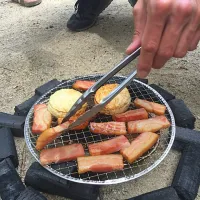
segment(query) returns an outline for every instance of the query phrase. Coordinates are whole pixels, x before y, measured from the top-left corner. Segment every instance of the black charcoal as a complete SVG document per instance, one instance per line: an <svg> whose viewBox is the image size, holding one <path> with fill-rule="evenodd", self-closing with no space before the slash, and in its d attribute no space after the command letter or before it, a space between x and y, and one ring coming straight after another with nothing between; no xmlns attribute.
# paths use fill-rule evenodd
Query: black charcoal
<svg viewBox="0 0 200 200"><path fill-rule="evenodd" d="M182 151L184 149L187 144L186 143L175 140L174 140L172 148L175 150L180 151Z"/></svg>
<svg viewBox="0 0 200 200"><path fill-rule="evenodd" d="M18 200L47 200L47 198L45 197L36 190L30 187L27 187L20 195L17 199Z"/></svg>
<svg viewBox="0 0 200 200"><path fill-rule="evenodd" d="M40 191L47 193L77 200L96 200L99 194L99 186L85 184L81 184L68 181L57 176L52 174L42 167L39 163L35 162L31 166L28 170L26 175L25 178L25 184L34 188Z"/></svg>
<svg viewBox="0 0 200 200"><path fill-rule="evenodd" d="M10 158L16 168L18 165L18 159L15 143L13 136L10 129L8 128L0 128L0 160L2 160L6 158Z"/></svg>
<svg viewBox="0 0 200 200"><path fill-rule="evenodd" d="M174 188L172 187L168 187L161 189L157 190L138 196L137 196L126 200L180 200Z"/></svg>
<svg viewBox="0 0 200 200"><path fill-rule="evenodd" d="M18 116L5 113L1 112L0 113L0 126L3 127L7 127L11 129L13 135L17 137L23 137L24 135L24 130L25 116Z"/></svg>
<svg viewBox="0 0 200 200"><path fill-rule="evenodd" d="M11 133L12 131L13 136L18 137L24 137L24 129L13 129L15 128L11 129Z"/></svg>
<svg viewBox="0 0 200 200"><path fill-rule="evenodd" d="M0 195L2 200L16 200L16 199L20 194L20 193L24 191L25 187L22 182L13 164L9 158L5 159L0 162Z"/></svg>
<svg viewBox="0 0 200 200"><path fill-rule="evenodd" d="M40 96L44 94L55 87L59 84L62 83L56 79L54 79L50 81L35 89L35 94Z"/></svg>
<svg viewBox="0 0 200 200"><path fill-rule="evenodd" d="M155 84L150 84L150 88L151 87L159 93L167 102L173 99L175 99L175 96L164 89Z"/></svg>
<svg viewBox="0 0 200 200"><path fill-rule="evenodd" d="M0 126L2 126L12 128L22 128L24 127L25 117L23 116L17 116L1 112L0 113Z"/></svg>
<svg viewBox="0 0 200 200"><path fill-rule="evenodd" d="M185 146L189 144L199 144L200 146L200 132L198 131L186 128L184 128L176 126L176 130L175 139L173 146L174 149L182 151Z"/></svg>
<svg viewBox="0 0 200 200"><path fill-rule="evenodd" d="M16 106L15 107L15 115L24 116L26 116L28 113L30 109L33 105L38 99L40 97L37 95L35 95L33 96L27 100L20 104Z"/></svg>
<svg viewBox="0 0 200 200"><path fill-rule="evenodd" d="M174 99L168 102L168 103L171 108L172 111L174 115L175 121L177 126L187 128L194 129L195 123L196 120L194 116L186 105L183 100L178 99Z"/></svg>
<svg viewBox="0 0 200 200"><path fill-rule="evenodd" d="M198 192L200 181L200 145L196 144L191 144L193 145L187 145L183 151L177 168L175 174L174 179L173 177L172 187L174 187L181 199L186 200L194 200L196 197Z"/></svg>

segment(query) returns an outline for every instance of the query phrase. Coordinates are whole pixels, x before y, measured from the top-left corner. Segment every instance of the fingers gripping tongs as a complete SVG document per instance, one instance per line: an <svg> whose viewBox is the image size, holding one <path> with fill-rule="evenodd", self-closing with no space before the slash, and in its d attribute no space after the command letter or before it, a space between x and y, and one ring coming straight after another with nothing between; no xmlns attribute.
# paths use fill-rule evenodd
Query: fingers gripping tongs
<svg viewBox="0 0 200 200"><path fill-rule="evenodd" d="M124 59L109 72L101 78L91 87L86 91L83 94L72 107L68 113L67 113L62 122L63 123L69 120L69 118L73 116L87 101L96 91L112 77L123 68L137 57L140 55L140 51L141 47L138 48L138 49ZM106 105L118 94L129 84L137 73L137 70L135 70L117 87L107 96L101 101L101 103L94 106L89 110L79 117L75 122L71 123L68 129L71 129L83 123L87 120L90 119L102 110L104 107Z"/></svg>

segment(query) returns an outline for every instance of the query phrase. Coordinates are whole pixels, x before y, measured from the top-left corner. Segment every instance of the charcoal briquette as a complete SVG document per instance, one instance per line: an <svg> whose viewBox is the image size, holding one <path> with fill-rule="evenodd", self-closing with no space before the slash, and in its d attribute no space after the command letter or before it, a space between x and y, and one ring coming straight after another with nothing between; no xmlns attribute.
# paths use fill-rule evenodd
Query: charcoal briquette
<svg viewBox="0 0 200 200"><path fill-rule="evenodd" d="M182 200L194 200L196 197L198 192L200 181L200 145L198 144L190 144L192 145L187 145L183 151L173 179L172 185L175 189Z"/></svg>
<svg viewBox="0 0 200 200"><path fill-rule="evenodd" d="M182 151L185 147L187 144L187 143L182 142L175 140L174 140L172 148L175 150L180 151Z"/></svg>
<svg viewBox="0 0 200 200"><path fill-rule="evenodd" d="M12 134L10 129L8 128L2 127L4 128L0 128L0 160L2 160L6 158L10 158L13 163L15 167L17 167L19 163L18 162L18 158L15 143L14 138ZM1 167L0 169L1 171Z"/></svg>
<svg viewBox="0 0 200 200"><path fill-rule="evenodd" d="M191 144L199 144L200 146L200 132L198 131L186 128L184 128L176 126L176 131L174 145L173 143L173 148L176 150L182 151L186 145Z"/></svg>
<svg viewBox="0 0 200 200"><path fill-rule="evenodd" d="M129 200L180 200L180 199L178 195L173 187L168 187L161 189L146 193L132 198L126 199Z"/></svg>
<svg viewBox="0 0 200 200"><path fill-rule="evenodd" d="M175 96L169 92L155 84L150 84L149 86L151 87L159 93L167 102L173 99L175 99Z"/></svg>
<svg viewBox="0 0 200 200"><path fill-rule="evenodd" d="M30 187L27 187L20 195L17 199L18 200L46 200L48 199L44 196L38 191Z"/></svg>
<svg viewBox="0 0 200 200"><path fill-rule="evenodd" d="M39 96L41 96L45 94L47 92L55 87L59 84L62 83L56 79L54 79L46 83L35 89L35 94Z"/></svg>
<svg viewBox="0 0 200 200"><path fill-rule="evenodd" d="M24 130L25 116L21 116L13 115L1 112L0 113L0 126L2 127L6 127L10 128L13 135L17 137L23 137L24 135Z"/></svg>
<svg viewBox="0 0 200 200"><path fill-rule="evenodd" d="M37 95L35 95L33 96L27 100L20 104L16 106L15 107L15 115L24 116L26 116L28 113L30 109L33 105L38 99L40 97Z"/></svg>
<svg viewBox="0 0 200 200"><path fill-rule="evenodd" d="M16 106L15 107L15 115L26 116L28 113L30 109L33 105L39 98L40 96L44 94L49 90L55 87L59 84L60 84L60 81L56 80L58 79L54 79L50 81L39 87L35 89L35 95L30 98L22 103Z"/></svg>
<svg viewBox="0 0 200 200"><path fill-rule="evenodd" d="M179 99L172 99L174 100L170 100L168 103L174 115L175 121L177 126L181 127L186 128L194 129L195 125L195 123L196 119L192 113L186 105L183 100Z"/></svg>
<svg viewBox="0 0 200 200"><path fill-rule="evenodd" d="M22 182L12 162L9 158L5 159L0 162L0 195L2 200L16 200L16 199L20 194L20 193L24 191L25 187Z"/></svg>
<svg viewBox="0 0 200 200"><path fill-rule="evenodd" d="M42 167L39 163L36 162L31 165L26 174L25 179L25 184L32 187L37 190L47 193L77 200L96 200L99 194L99 186L85 184L81 184L68 181L53 174L48 171Z"/></svg>

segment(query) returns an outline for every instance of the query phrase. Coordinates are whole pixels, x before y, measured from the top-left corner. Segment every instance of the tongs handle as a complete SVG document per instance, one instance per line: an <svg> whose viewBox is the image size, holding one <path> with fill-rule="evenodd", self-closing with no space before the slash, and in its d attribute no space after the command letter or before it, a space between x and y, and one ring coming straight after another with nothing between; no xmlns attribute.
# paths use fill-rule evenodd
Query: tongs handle
<svg viewBox="0 0 200 200"><path fill-rule="evenodd" d="M68 113L67 113L62 122L63 123L65 122L78 111L91 95L95 92L104 84L112 77L118 72L122 69L137 57L140 55L140 51L141 47L138 48L138 49L128 56L126 57L118 64L109 72L106 74L101 78L91 87L80 97L72 107ZM110 100L108 98L107 100L105 103ZM127 85L130 81L126 84ZM123 88L120 90L121 91Z"/></svg>

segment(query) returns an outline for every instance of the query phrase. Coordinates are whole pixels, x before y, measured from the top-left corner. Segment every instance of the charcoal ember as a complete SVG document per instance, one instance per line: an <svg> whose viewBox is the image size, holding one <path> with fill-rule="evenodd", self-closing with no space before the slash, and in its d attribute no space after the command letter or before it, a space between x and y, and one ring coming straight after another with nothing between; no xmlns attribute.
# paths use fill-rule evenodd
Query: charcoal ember
<svg viewBox="0 0 200 200"><path fill-rule="evenodd" d="M24 135L24 130L25 116L18 116L5 113L1 112L0 113L0 126L2 127L6 127L10 128L13 135L17 137L23 137Z"/></svg>
<svg viewBox="0 0 200 200"><path fill-rule="evenodd" d="M0 128L0 161L6 158L10 158L13 163L14 166L17 167L19 163L18 160L18 158L15 143L13 136L10 129L8 128L2 127L4 128ZM1 171L1 167L0 169Z"/></svg>
<svg viewBox="0 0 200 200"><path fill-rule="evenodd" d="M149 86L151 87L159 93L167 102L173 99L175 99L175 96L164 89L155 84L150 84Z"/></svg>
<svg viewBox="0 0 200 200"><path fill-rule="evenodd" d="M174 149L182 151L186 145L191 144L199 144L200 146L200 132L198 131L186 128L184 128L176 126L176 130L175 139L173 146Z"/></svg>
<svg viewBox="0 0 200 200"><path fill-rule="evenodd" d="M180 127L194 129L195 125L195 123L196 119L192 113L186 105L183 100L177 99L172 99L174 100L170 100L168 103L171 108L172 112L173 112L176 124L176 125Z"/></svg>
<svg viewBox="0 0 200 200"><path fill-rule="evenodd" d="M0 162L0 195L2 200L16 200L16 199L20 194L20 193L24 191L25 187L22 182L13 164L9 158L5 159Z"/></svg>
<svg viewBox="0 0 200 200"><path fill-rule="evenodd" d="M56 79L54 79L46 83L35 89L35 94L39 96L41 96L45 94L47 92L55 87L61 83L61 82Z"/></svg>
<svg viewBox="0 0 200 200"><path fill-rule="evenodd" d="M24 116L26 116L33 105L39 98L41 96L35 95L33 96L27 100L20 104L16 106L15 107L15 115Z"/></svg>
<svg viewBox="0 0 200 200"><path fill-rule="evenodd" d="M25 179L25 184L34 188L40 191L47 193L77 200L96 200L99 194L99 186L90 185L86 184L81 184L68 181L53 174L48 171L39 164L39 163L36 162L31 165L26 174Z"/></svg>
<svg viewBox="0 0 200 200"><path fill-rule="evenodd" d="M128 199L126 200L180 200L180 199L175 190L173 187L168 187L161 189L157 190L138 196Z"/></svg>
<svg viewBox="0 0 200 200"><path fill-rule="evenodd" d="M193 144L191 145L187 145L185 149L183 150L182 155L181 157L172 182L172 187L174 187L181 199L186 200L194 200L196 197L198 192L200 181L200 145L198 144Z"/></svg>
<svg viewBox="0 0 200 200"><path fill-rule="evenodd" d="M27 187L20 195L17 199L18 200L47 200L47 198L45 197L36 190L30 187Z"/></svg>
<svg viewBox="0 0 200 200"><path fill-rule="evenodd" d="M146 84L148 84L148 79L136 78L135 79Z"/></svg>

